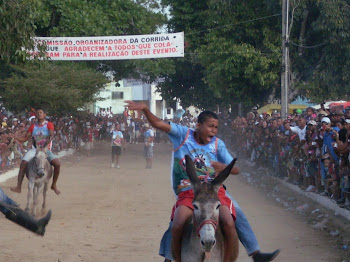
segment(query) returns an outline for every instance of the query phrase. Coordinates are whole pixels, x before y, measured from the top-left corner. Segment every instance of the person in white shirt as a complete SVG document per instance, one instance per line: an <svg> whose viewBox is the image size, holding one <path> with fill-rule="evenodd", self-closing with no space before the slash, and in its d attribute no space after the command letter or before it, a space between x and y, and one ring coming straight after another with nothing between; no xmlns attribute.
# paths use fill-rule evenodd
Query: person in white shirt
<svg viewBox="0 0 350 262"><path fill-rule="evenodd" d="M289 130L293 132L294 133L298 134L300 141L305 141L306 129L306 121L305 117L301 117L298 122L298 125L294 127L291 127L289 123L287 122L284 123L284 126L286 130Z"/></svg>
<svg viewBox="0 0 350 262"><path fill-rule="evenodd" d="M146 161L147 165L146 168L152 168L153 150L154 132L150 127L148 123L144 124L144 126L145 130L144 135L145 146L144 147L144 154Z"/></svg>

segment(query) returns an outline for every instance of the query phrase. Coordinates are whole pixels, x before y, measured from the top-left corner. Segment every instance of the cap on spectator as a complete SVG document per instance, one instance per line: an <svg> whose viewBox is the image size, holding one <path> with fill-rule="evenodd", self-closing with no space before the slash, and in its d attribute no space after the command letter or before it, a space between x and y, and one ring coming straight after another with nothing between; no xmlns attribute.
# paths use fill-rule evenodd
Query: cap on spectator
<svg viewBox="0 0 350 262"><path fill-rule="evenodd" d="M149 128L150 127L148 123L145 123L144 126L145 128Z"/></svg>
<svg viewBox="0 0 350 262"><path fill-rule="evenodd" d="M349 124L350 124L350 119L345 119L345 122Z"/></svg>
<svg viewBox="0 0 350 262"><path fill-rule="evenodd" d="M13 118L12 121L15 122L13 121L18 121L18 119L17 118Z"/></svg>
<svg viewBox="0 0 350 262"><path fill-rule="evenodd" d="M35 118L35 116L31 116L31 118L30 116L28 120L30 121Z"/></svg>
<svg viewBox="0 0 350 262"><path fill-rule="evenodd" d="M327 117L323 117L321 121L322 122L326 122L328 124L332 123L331 122L329 118Z"/></svg>
<svg viewBox="0 0 350 262"><path fill-rule="evenodd" d="M316 121L312 120L309 120L307 124L310 125L317 125Z"/></svg>
<svg viewBox="0 0 350 262"><path fill-rule="evenodd" d="M296 109L296 113L298 114L302 114L302 110L300 109Z"/></svg>
<svg viewBox="0 0 350 262"><path fill-rule="evenodd" d="M4 116L3 120L7 120L9 118L5 117Z"/></svg>

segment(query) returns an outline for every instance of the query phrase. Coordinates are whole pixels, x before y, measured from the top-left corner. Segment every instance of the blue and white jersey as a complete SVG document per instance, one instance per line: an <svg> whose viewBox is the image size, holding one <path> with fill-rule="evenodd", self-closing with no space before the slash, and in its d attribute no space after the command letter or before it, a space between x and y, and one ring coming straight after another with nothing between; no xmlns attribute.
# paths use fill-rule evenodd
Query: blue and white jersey
<svg viewBox="0 0 350 262"><path fill-rule="evenodd" d="M203 181L210 181L214 179L216 175L215 169L211 166L211 161L215 161L227 164L231 162L233 158L229 153L223 141L216 137L213 137L209 143L205 145L201 145L197 143L194 137L194 130L171 122L171 129L168 135L173 144L173 161L171 169L172 174L172 183L173 189L176 195L181 192L192 188L186 172L185 157L186 154L190 156L194 162L198 177Z"/></svg>

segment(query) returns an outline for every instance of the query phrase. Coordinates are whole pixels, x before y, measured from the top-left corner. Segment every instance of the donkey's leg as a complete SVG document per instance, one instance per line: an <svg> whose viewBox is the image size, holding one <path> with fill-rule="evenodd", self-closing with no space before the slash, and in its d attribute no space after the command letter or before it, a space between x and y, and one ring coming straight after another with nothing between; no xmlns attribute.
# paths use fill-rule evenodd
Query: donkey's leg
<svg viewBox="0 0 350 262"><path fill-rule="evenodd" d="M46 208L46 199L48 187L48 183L44 183L43 194L43 201L42 208L42 212L44 212Z"/></svg>
<svg viewBox="0 0 350 262"><path fill-rule="evenodd" d="M40 193L38 192L40 192L40 188L37 186L35 186L33 192L34 190L33 197L33 208L32 212L33 216L36 216L37 212L38 198Z"/></svg>
<svg viewBox="0 0 350 262"><path fill-rule="evenodd" d="M32 199L34 186L34 182L33 182L29 180L28 181L28 187L27 200L27 204L25 210L27 212L31 211L30 210L30 207Z"/></svg>

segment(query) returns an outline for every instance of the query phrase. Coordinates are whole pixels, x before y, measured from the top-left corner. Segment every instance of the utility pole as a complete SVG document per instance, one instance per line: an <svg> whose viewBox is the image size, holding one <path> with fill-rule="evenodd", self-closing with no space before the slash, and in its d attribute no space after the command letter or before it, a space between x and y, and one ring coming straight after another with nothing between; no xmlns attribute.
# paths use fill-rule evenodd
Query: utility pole
<svg viewBox="0 0 350 262"><path fill-rule="evenodd" d="M281 118L286 119L288 115L288 98L289 76L289 15L288 17L289 11L289 0L283 0L282 3L282 55L281 90Z"/></svg>

